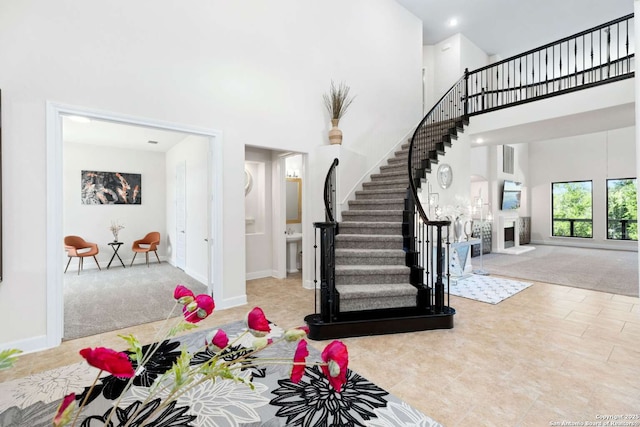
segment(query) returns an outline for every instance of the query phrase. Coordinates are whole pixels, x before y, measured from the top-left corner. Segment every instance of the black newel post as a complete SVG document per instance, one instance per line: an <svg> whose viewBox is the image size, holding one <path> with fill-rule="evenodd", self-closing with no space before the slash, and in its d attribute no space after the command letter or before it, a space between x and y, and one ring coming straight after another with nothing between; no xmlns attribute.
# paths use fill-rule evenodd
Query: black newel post
<svg viewBox="0 0 640 427"><path fill-rule="evenodd" d="M338 297L335 286L335 252L334 248L337 222L324 222L322 223L314 223L314 226L320 230L320 277L321 281L320 292L320 312L322 321L328 323L333 321L338 313Z"/></svg>
<svg viewBox="0 0 640 427"><path fill-rule="evenodd" d="M435 313L443 313L444 309L444 292L443 273L444 253L442 245L442 230L443 224L436 224L437 229L436 234L436 261L437 259L436 268L435 299Z"/></svg>

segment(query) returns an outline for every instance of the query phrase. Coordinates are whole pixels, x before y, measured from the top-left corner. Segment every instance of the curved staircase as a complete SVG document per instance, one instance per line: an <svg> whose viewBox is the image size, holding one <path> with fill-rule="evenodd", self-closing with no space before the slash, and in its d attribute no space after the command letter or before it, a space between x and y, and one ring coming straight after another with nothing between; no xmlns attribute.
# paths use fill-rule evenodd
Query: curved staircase
<svg viewBox="0 0 640 427"><path fill-rule="evenodd" d="M320 233L320 298L316 302L316 312L305 317L311 340L434 329L452 328L455 310L449 306L448 285L449 221L429 220L419 199L420 189L428 174L468 123L471 116L634 77L635 54L629 41L634 15L628 15L574 35L464 74L436 104L422 120L408 143L403 144L377 173L371 175L342 214L343 221L338 224L334 219L335 193L329 183L335 181L335 170L339 160L334 160L325 182L326 222L313 224ZM563 63L561 55L555 56L556 51L573 57ZM600 39L600 45L586 42Z"/></svg>

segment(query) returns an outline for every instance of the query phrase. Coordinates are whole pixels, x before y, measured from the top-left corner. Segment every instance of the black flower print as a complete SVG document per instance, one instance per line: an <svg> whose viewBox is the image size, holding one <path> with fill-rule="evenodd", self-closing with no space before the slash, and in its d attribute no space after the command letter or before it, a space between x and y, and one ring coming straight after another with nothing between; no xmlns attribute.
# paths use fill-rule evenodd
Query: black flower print
<svg viewBox="0 0 640 427"><path fill-rule="evenodd" d="M243 359L238 362L242 364L241 370L251 369L252 378L264 378L266 375L266 369L261 367L254 366L246 367L244 366L251 364L256 358L248 355L255 350L241 346L230 346L220 354L213 351L208 348L201 352L194 354L190 363L192 365L199 365L207 362L212 358L217 356L222 360L229 362L241 359Z"/></svg>
<svg viewBox="0 0 640 427"><path fill-rule="evenodd" d="M95 415L86 418L81 425L83 427L95 427L99 426L120 427L127 425L134 427L143 425L151 427L191 427L195 426L191 422L195 420L196 416L186 414L188 407L177 407L175 400L158 412L155 412L160 405L162 399L154 399L141 408L142 402L138 401L124 408L117 407L114 414L110 418L109 424L105 424L113 409L109 409L102 415Z"/></svg>
<svg viewBox="0 0 640 427"><path fill-rule="evenodd" d="M374 409L387 406L387 401L383 398L389 393L352 371L347 372L347 381L341 393L335 392L318 366L306 368L305 374L299 383L294 383L289 380L278 380L279 388L273 391L278 397L272 399L271 404L280 407L275 415L287 418L287 425L295 426L299 425L324 427L335 426L366 426L366 421L376 417Z"/></svg>

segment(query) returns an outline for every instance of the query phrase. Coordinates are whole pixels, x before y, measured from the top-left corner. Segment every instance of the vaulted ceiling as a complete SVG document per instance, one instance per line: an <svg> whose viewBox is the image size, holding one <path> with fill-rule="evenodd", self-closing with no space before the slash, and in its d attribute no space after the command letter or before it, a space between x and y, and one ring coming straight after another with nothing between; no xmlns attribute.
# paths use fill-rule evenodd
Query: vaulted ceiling
<svg viewBox="0 0 640 427"><path fill-rule="evenodd" d="M611 20L633 13L633 0L448 0L395 0L423 21L423 44L430 45L435 44L457 33L461 33L489 55L498 55L502 58L508 57L596 26ZM458 26L452 27L447 24L455 17Z"/></svg>

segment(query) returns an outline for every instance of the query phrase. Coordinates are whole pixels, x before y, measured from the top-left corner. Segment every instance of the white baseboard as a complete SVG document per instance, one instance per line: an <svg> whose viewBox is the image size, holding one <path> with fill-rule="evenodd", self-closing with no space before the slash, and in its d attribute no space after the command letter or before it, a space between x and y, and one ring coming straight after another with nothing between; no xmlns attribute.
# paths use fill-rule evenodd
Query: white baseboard
<svg viewBox="0 0 640 427"><path fill-rule="evenodd" d="M0 350L14 349L18 349L26 353L31 353L48 349L49 348L53 348L48 344L47 337L44 335L35 337L1 344L0 346Z"/></svg>
<svg viewBox="0 0 640 427"><path fill-rule="evenodd" d="M233 298L228 299L224 299L221 301L217 300L215 301L216 305L216 309L222 310L240 306L247 305L248 303L246 294L244 295Z"/></svg>
<svg viewBox="0 0 640 427"><path fill-rule="evenodd" d="M567 238L557 237L552 239L536 240L531 240L531 245L542 245L557 246L581 248L602 249L610 250L633 251L638 252L638 242L632 241L608 241L601 243L594 241L590 241L586 239L580 239L576 243L575 238ZM571 239L569 241L565 239Z"/></svg>
<svg viewBox="0 0 640 427"><path fill-rule="evenodd" d="M269 277L273 277L272 272L271 270L262 270L264 271L248 272L246 274L246 280L251 280Z"/></svg>
<svg viewBox="0 0 640 427"><path fill-rule="evenodd" d="M314 289L315 287L314 281L312 280L303 280L303 287L306 289ZM318 287L319 289L319 286Z"/></svg>

